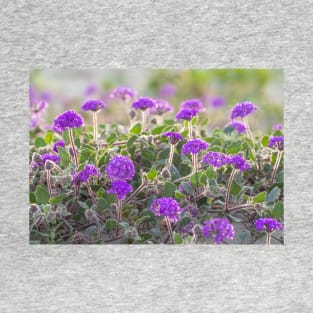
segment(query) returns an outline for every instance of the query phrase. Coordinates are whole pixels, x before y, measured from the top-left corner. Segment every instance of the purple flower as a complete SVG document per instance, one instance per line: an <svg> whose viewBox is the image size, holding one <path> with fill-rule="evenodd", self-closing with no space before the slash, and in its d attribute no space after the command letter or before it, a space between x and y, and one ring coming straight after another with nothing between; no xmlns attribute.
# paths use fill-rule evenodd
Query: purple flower
<svg viewBox="0 0 313 313"><path fill-rule="evenodd" d="M213 151L209 152L203 156L203 162L208 164L214 167L219 168L227 164L228 164L228 159L226 155L222 153L218 152L214 152Z"/></svg>
<svg viewBox="0 0 313 313"><path fill-rule="evenodd" d="M197 99L188 99L181 103L181 109L193 109L199 112L201 112L205 111L205 109L201 101Z"/></svg>
<svg viewBox="0 0 313 313"><path fill-rule="evenodd" d="M283 129L283 125L281 124L276 124L272 126L272 128L274 131L281 130Z"/></svg>
<svg viewBox="0 0 313 313"><path fill-rule="evenodd" d="M200 211L197 207L197 206L192 205L188 205L183 208L183 213L188 216L194 217L198 217L200 212Z"/></svg>
<svg viewBox="0 0 313 313"><path fill-rule="evenodd" d="M95 112L105 108L106 105L105 104L102 100L98 99L89 99L82 104L81 109L84 111L93 111Z"/></svg>
<svg viewBox="0 0 313 313"><path fill-rule="evenodd" d="M87 182L91 176L96 176L101 179L101 175L99 169L97 169L94 165L90 164L86 164L88 165L85 165L84 169L80 171L76 174L74 174L73 183L75 185L77 185L84 182Z"/></svg>
<svg viewBox="0 0 313 313"><path fill-rule="evenodd" d="M227 163L233 165L235 168L240 170L241 171L250 170L251 168L251 167L247 161L240 155L230 155L226 158L228 159Z"/></svg>
<svg viewBox="0 0 313 313"><path fill-rule="evenodd" d="M213 108L219 108L226 105L226 102L225 98L221 97L214 97L210 99L210 103Z"/></svg>
<svg viewBox="0 0 313 313"><path fill-rule="evenodd" d="M178 143L179 141L183 140L183 138L181 134L176 132L167 132L162 135L166 137L167 137L167 138L170 143L170 144L174 145Z"/></svg>
<svg viewBox="0 0 313 313"><path fill-rule="evenodd" d="M127 87L126 87L121 86L116 88L111 92L110 97L114 99L120 99L124 101L127 101L135 98L136 94L131 88Z"/></svg>
<svg viewBox="0 0 313 313"><path fill-rule="evenodd" d="M283 225L278 221L272 218L260 218L256 220L254 224L257 231L263 231L272 232L276 230L283 230Z"/></svg>
<svg viewBox="0 0 313 313"><path fill-rule="evenodd" d="M173 111L174 110L172 106L165 100L161 99L156 99L155 102L155 106L150 108L149 111L150 115L151 114L161 115L167 112Z"/></svg>
<svg viewBox="0 0 313 313"><path fill-rule="evenodd" d="M214 218L212 219L204 222L203 227L203 236L205 237L214 236L214 240L216 244L221 244L224 239L233 240L235 235L235 231L233 225L225 218Z"/></svg>
<svg viewBox="0 0 313 313"><path fill-rule="evenodd" d="M232 120L239 117L243 118L244 117L251 114L256 110L259 108L251 102L245 101L246 102L237 103L233 108L231 112L231 118Z"/></svg>
<svg viewBox="0 0 313 313"><path fill-rule="evenodd" d="M194 221L190 221L189 223L181 228L181 233L187 235L193 235L193 227L195 226L195 222Z"/></svg>
<svg viewBox="0 0 313 313"><path fill-rule="evenodd" d="M276 148L275 147L279 149L279 150L283 150L284 146L284 137L282 136L274 136L269 139L269 141L268 146L272 148Z"/></svg>
<svg viewBox="0 0 313 313"><path fill-rule="evenodd" d="M66 148L65 147L65 142L64 140L60 140L56 142L55 142L52 149L53 149L54 152L58 153L58 147Z"/></svg>
<svg viewBox="0 0 313 313"><path fill-rule="evenodd" d="M45 165L46 160L47 161L48 160L52 161L56 163L60 163L60 157L58 155L52 154L44 154L40 157L42 157L42 160Z"/></svg>
<svg viewBox="0 0 313 313"><path fill-rule="evenodd" d="M35 128L38 124L40 118L39 114L35 113L34 115L34 112L31 116L31 118L29 126L31 129Z"/></svg>
<svg viewBox="0 0 313 313"><path fill-rule="evenodd" d="M83 124L83 119L79 114L72 110L70 110L61 114L55 118L53 126L53 129L60 132L64 132L66 129L71 128L78 128L82 126Z"/></svg>
<svg viewBox="0 0 313 313"><path fill-rule="evenodd" d="M132 179L135 174L135 170L134 165L132 160L126 156L121 155L117 155L112 158L111 159L105 168L105 171L109 178L115 180L128 180Z"/></svg>
<svg viewBox="0 0 313 313"><path fill-rule="evenodd" d="M132 103L132 108L136 110L146 110L146 109L155 107L156 103L155 100L152 99L147 97L142 97L136 100L136 101Z"/></svg>
<svg viewBox="0 0 313 313"><path fill-rule="evenodd" d="M131 185L124 181L114 181L113 183L112 181L111 187L108 191L108 193L116 195L118 200L124 200L127 194L133 191L133 189Z"/></svg>
<svg viewBox="0 0 313 313"><path fill-rule="evenodd" d="M85 95L85 96L89 97L96 93L98 91L98 87L94 84L89 84L86 88L84 93Z"/></svg>
<svg viewBox="0 0 313 313"><path fill-rule="evenodd" d="M175 85L171 84L168 83L161 86L159 92L160 97L169 98L175 95L177 90Z"/></svg>
<svg viewBox="0 0 313 313"><path fill-rule="evenodd" d="M208 147L208 143L205 142L200 139L192 139L188 141L182 146L182 149L181 154L197 154L202 150L206 150Z"/></svg>
<svg viewBox="0 0 313 313"><path fill-rule="evenodd" d="M244 123L237 121L233 121L229 124L227 125L230 126L240 134L246 132L246 127Z"/></svg>
<svg viewBox="0 0 313 313"><path fill-rule="evenodd" d="M157 216L161 216L168 217L171 222L177 222L179 217L179 215L182 211L177 201L171 198L170 198L162 197L164 198L159 198L154 200L151 205L150 210Z"/></svg>
<svg viewBox="0 0 313 313"><path fill-rule="evenodd" d="M176 120L180 119L190 121L193 117L197 116L199 111L195 109L181 109L176 115Z"/></svg>

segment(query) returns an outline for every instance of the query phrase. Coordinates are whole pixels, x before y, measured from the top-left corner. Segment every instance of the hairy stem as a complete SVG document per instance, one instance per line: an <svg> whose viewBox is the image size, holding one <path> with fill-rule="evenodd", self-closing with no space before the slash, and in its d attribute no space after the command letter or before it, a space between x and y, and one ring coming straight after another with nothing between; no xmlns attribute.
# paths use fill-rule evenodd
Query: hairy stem
<svg viewBox="0 0 313 313"><path fill-rule="evenodd" d="M172 165L174 153L174 148L176 147L172 144L170 144L170 152L168 162L168 167L167 165L169 172Z"/></svg>
<svg viewBox="0 0 313 313"><path fill-rule="evenodd" d="M192 120L188 121L188 133L189 139L192 139L193 137L193 130L192 121L190 121Z"/></svg>
<svg viewBox="0 0 313 313"><path fill-rule="evenodd" d="M93 128L94 134L93 132L94 140L94 145L97 146L97 132L98 134L97 125L97 112L94 111L93 114Z"/></svg>
<svg viewBox="0 0 313 313"><path fill-rule="evenodd" d="M173 232L172 230L171 223L168 217L165 217L165 221L167 225L168 230L170 238L170 243L174 243Z"/></svg>
<svg viewBox="0 0 313 313"><path fill-rule="evenodd" d="M235 168L233 168L228 181L226 194L225 205L225 212L228 212L229 210L229 200L230 194L232 183L237 171Z"/></svg>
<svg viewBox="0 0 313 313"><path fill-rule="evenodd" d="M254 138L251 131L247 117L242 118L244 119L244 123L246 127L247 133L251 140L254 145Z"/></svg>
<svg viewBox="0 0 313 313"><path fill-rule="evenodd" d="M145 131L146 129L146 121L147 123L146 118L147 120L146 110L142 110L142 131Z"/></svg>
<svg viewBox="0 0 313 313"><path fill-rule="evenodd" d="M276 176L278 170L282 155L282 151L278 151L278 152L275 164L273 170L271 180L271 182L272 184Z"/></svg>
<svg viewBox="0 0 313 313"><path fill-rule="evenodd" d="M50 198L52 197L52 191L51 178L51 174L50 170L46 170L47 181L47 185Z"/></svg>
<svg viewBox="0 0 313 313"><path fill-rule="evenodd" d="M79 165L77 152L74 141L73 132L72 128L69 128L69 135L71 146L72 148L75 161L76 169L77 170Z"/></svg>
<svg viewBox="0 0 313 313"><path fill-rule="evenodd" d="M192 173L196 173L198 169L198 165L197 154L192 153L191 155L192 157Z"/></svg>
<svg viewBox="0 0 313 313"><path fill-rule="evenodd" d="M267 232L266 235L266 245L270 245L271 239L271 232Z"/></svg>
<svg viewBox="0 0 313 313"><path fill-rule="evenodd" d="M97 201L93 192L88 182L87 183L87 187L88 193L92 200L93 204L95 204L96 206L97 202Z"/></svg>
<svg viewBox="0 0 313 313"><path fill-rule="evenodd" d="M122 200L118 200L117 203L117 219L118 223L116 231L116 236L120 235L119 234L119 223L121 222L122 218Z"/></svg>
<svg viewBox="0 0 313 313"><path fill-rule="evenodd" d="M142 191L145 187L155 185L152 183L144 183L146 182L143 183L130 195L126 201L126 203L129 203L136 195Z"/></svg>

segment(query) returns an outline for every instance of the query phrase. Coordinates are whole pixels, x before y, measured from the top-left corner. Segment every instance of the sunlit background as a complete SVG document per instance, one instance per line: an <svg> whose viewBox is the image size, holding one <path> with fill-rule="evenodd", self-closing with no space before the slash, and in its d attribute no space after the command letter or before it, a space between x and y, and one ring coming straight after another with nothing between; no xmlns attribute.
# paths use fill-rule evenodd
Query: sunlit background
<svg viewBox="0 0 313 313"><path fill-rule="evenodd" d="M46 101L48 104L35 125L47 130L57 115L69 109L77 110L82 114L86 123L91 123L91 115L80 110L81 103L90 98L102 98L107 104L106 108L98 114L99 123L113 123L128 124L128 110L122 102L110 98L111 91L117 86L127 86L136 91L137 97L144 96L164 99L174 106L175 111L167 113L165 118L174 118L181 102L187 99L194 98L200 99L206 107L206 111L200 114L200 119L208 118L211 129L225 126L230 120L230 110L238 102L248 100L259 106L259 110L249 117L251 129L256 132L269 132L275 124L283 124L283 70L249 70L243 69L199 70L195 69L189 70L153 70L143 69L113 70L33 70L30 75L30 98L31 112L34 107L34 102L42 100Z"/></svg>

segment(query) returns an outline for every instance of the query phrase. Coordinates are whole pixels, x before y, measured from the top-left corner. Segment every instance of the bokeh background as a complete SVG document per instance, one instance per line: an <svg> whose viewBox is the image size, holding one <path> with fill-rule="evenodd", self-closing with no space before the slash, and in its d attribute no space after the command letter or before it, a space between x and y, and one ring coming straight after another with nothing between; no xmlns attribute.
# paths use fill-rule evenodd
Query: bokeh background
<svg viewBox="0 0 313 313"><path fill-rule="evenodd" d="M201 99L207 108L206 112L200 114L200 119L208 118L208 122L211 129L225 126L230 120L230 110L237 103L245 100L253 102L261 108L249 118L251 129L257 133L270 132L274 124L283 124L283 70L253 69L218 69L210 70L190 69L186 70L162 69L153 70L149 69L69 70L33 70L30 74L30 99L42 99L48 102L48 108L41 114L38 124L44 129L50 126L57 115L68 109L80 110L80 106L87 98L102 98L107 104L107 108L98 114L99 123L113 123L128 124L128 111L123 103L110 98L111 91L117 86L126 86L135 90L138 97L143 96L166 99L175 108L175 112L167 113L166 118L173 118L178 110L180 103L186 99L195 98ZM83 116L86 123L91 123L91 114L80 112Z"/></svg>

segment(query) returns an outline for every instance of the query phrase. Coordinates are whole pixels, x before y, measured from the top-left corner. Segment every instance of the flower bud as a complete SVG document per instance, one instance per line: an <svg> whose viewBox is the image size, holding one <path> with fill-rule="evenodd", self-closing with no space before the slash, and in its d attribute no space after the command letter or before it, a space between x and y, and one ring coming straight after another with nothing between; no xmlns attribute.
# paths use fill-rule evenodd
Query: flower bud
<svg viewBox="0 0 313 313"><path fill-rule="evenodd" d="M130 119L134 119L136 116L136 112L134 110L130 110L129 113L129 115Z"/></svg>
<svg viewBox="0 0 313 313"><path fill-rule="evenodd" d="M150 120L151 124L155 124L153 125L157 124L157 120L158 119L154 118L152 120L151 118L151 122Z"/></svg>
<svg viewBox="0 0 313 313"><path fill-rule="evenodd" d="M42 163L42 159L41 155L35 152L32 157L32 161L36 163Z"/></svg>
<svg viewBox="0 0 313 313"><path fill-rule="evenodd" d="M40 210L37 204L31 204L30 207L30 213L33 215L37 215L40 211Z"/></svg>
<svg viewBox="0 0 313 313"><path fill-rule="evenodd" d="M164 168L161 173L161 177L162 176L165 178L170 178L171 176L171 175L170 171L166 168Z"/></svg>
<svg viewBox="0 0 313 313"><path fill-rule="evenodd" d="M53 161L47 160L45 163L45 170L51 170L55 167L55 163Z"/></svg>

